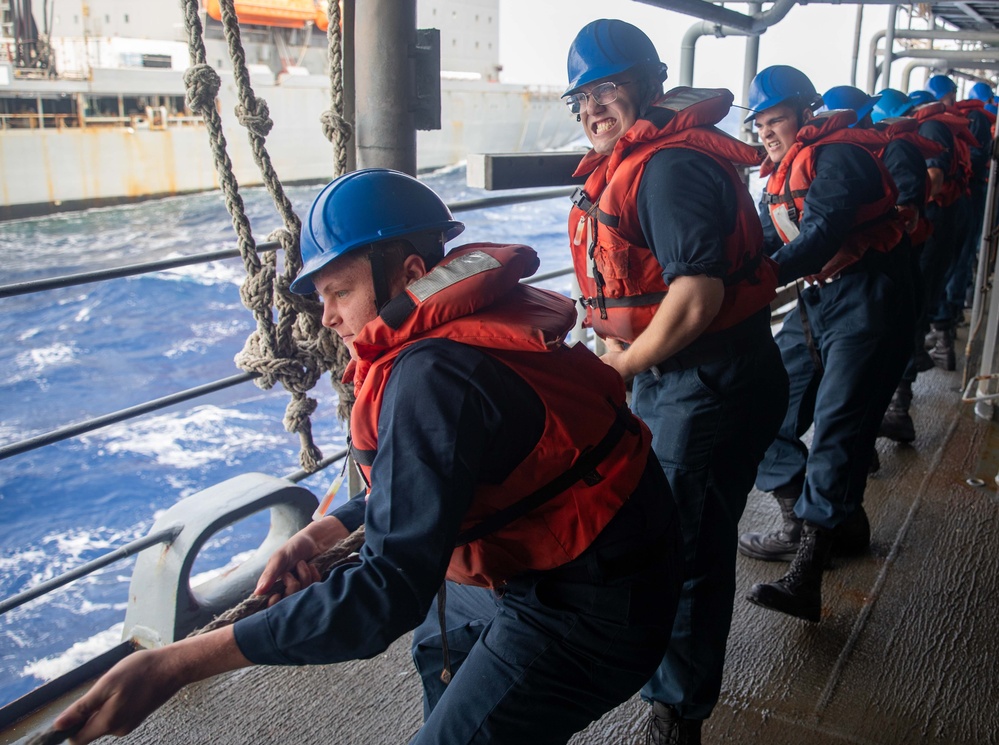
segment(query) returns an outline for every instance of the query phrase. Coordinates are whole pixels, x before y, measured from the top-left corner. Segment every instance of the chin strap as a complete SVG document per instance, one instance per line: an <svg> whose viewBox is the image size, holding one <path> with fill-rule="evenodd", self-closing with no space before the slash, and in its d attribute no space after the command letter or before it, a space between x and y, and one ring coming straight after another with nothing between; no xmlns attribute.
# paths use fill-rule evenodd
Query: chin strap
<svg viewBox="0 0 999 745"><path fill-rule="evenodd" d="M371 265L374 290L376 311L380 312L390 299L389 292L388 280L386 275L384 257L381 251L376 248L369 253L369 258Z"/></svg>

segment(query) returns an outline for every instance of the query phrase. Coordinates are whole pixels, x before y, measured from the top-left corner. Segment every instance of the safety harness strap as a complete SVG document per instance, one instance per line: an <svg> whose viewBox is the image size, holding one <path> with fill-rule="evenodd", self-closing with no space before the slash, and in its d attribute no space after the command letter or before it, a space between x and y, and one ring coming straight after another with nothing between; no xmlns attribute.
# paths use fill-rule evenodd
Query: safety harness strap
<svg viewBox="0 0 999 745"><path fill-rule="evenodd" d="M604 478L595 470L618 444L625 431L636 431L635 421L629 409L625 406L617 407L614 421L606 434L594 447L584 450L572 466L567 470L537 490L505 508L494 513L474 526L458 534L455 547L460 547L489 535L548 502L574 485L581 479L585 479L588 484L595 484Z"/></svg>

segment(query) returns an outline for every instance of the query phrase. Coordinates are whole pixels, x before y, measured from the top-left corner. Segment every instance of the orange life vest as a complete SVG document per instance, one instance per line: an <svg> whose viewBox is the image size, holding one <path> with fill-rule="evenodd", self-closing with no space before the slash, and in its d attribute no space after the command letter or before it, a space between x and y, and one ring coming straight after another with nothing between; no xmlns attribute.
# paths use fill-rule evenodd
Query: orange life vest
<svg viewBox="0 0 999 745"><path fill-rule="evenodd" d="M997 116L990 111L986 109L983 101L975 99L970 99L956 102L954 108L969 120L969 130L972 119L970 115L972 111L979 112L985 116L990 125L989 129L991 137L995 137L995 129L997 120ZM988 162L986 161L984 166L985 172L974 176L976 180L982 183L987 182L988 174ZM977 141L975 147L980 149L984 144ZM987 148L992 143L986 143Z"/></svg>
<svg viewBox="0 0 999 745"><path fill-rule="evenodd" d="M730 91L679 87L664 95L621 137L608 157L591 150L576 169L575 176L588 175L584 188L577 191L569 218L570 248L586 314L585 324L603 338L614 338L630 344L647 327L669 288L662 279L662 268L643 235L638 216L637 195L645 167L655 153L666 148L683 148L706 154L718 163L736 186L738 205L734 232L726 238L725 250L729 265L722 308L704 333L710 333L731 327L768 305L776 294L776 265L762 253L762 232L755 206L732 164L758 165L758 151L711 126L722 120L734 101Z"/></svg>
<svg viewBox="0 0 999 745"><path fill-rule="evenodd" d="M971 110L979 111L986 116L992 125L996 125L997 115L986 109L983 101L976 99L968 99L966 100L955 102L955 108L966 116Z"/></svg>
<svg viewBox="0 0 999 745"><path fill-rule="evenodd" d="M923 159L929 159L938 155L945 149L942 145L918 134L919 122L909 117L898 117L885 119L876 124L875 128L885 134L889 141L901 140L909 143L918 149ZM910 233L910 238L912 245L917 246L924 242L933 232L933 224L924 213L919 213L915 228ZM908 224L916 208L910 205L898 205L904 221ZM931 189L931 181L927 174L925 189L925 200L929 201ZM879 158L883 158L884 148L876 154Z"/></svg>
<svg viewBox="0 0 999 745"><path fill-rule="evenodd" d="M379 317L365 325L353 341L356 359L346 373L353 376L356 398L351 419L351 450L368 485L378 445L378 421L386 385L399 352L423 339L444 338L474 346L508 366L532 387L546 408L545 428L534 449L501 484L478 483L448 567L447 578L460 583L493 587L527 571L552 569L577 557L591 544L637 487L645 468L652 434L626 407L624 385L620 375L581 344L569 347L563 343L576 318L573 302L560 294L520 284L519 280L534 273L539 263L535 251L525 246L473 244L454 250L430 272L384 306Z"/></svg>
<svg viewBox="0 0 999 745"><path fill-rule="evenodd" d="M945 124L952 133L954 144L950 167L941 190L931 200L944 207L948 206L970 192L969 186L972 175L972 166L970 148L979 146L970 130L966 117L961 114L951 111L941 102L932 102L920 106L913 111L912 117L921 123L932 120Z"/></svg>
<svg viewBox="0 0 999 745"><path fill-rule="evenodd" d="M889 173L876 154L887 145L888 140L884 133L871 129L850 128L857 116L852 110L835 110L817 115L800 128L795 141L775 169L772 161L767 160L760 174L770 174L763 200L767 205L776 231L786 244L795 238L804 210L805 197L816 174L816 164L819 148L824 145L838 143L853 145L867 152L880 170L883 196L875 202L858 206L853 225L842 246L817 275L806 277L811 282L823 282L860 260L869 249L888 252L898 244L905 232L902 220L896 209L897 189Z"/></svg>

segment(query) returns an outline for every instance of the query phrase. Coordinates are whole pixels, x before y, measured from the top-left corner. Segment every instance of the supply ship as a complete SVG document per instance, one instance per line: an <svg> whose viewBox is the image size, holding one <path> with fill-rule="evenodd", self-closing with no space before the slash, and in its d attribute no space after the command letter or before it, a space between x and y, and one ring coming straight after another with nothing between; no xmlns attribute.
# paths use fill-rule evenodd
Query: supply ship
<svg viewBox="0 0 999 745"><path fill-rule="evenodd" d="M3 3L0 15L0 219L214 189L218 185L203 123L187 107L183 74L190 63L180 2L123 3L118 0L76 0L53 2L20 0ZM440 128L419 132L418 167L423 171L459 163L470 153L539 151L564 147L580 136L574 120L566 114L555 89L499 82L499 0L420 0L417 26L440 30ZM318 122L330 103L326 0L255 0L235 3L253 87L268 106L273 123L269 149L277 173L285 183L326 181L334 174L329 145ZM226 130L237 133L236 92L221 24L219 0L204 0L201 11L207 56L222 78L218 107ZM236 178L244 187L262 183L246 137L228 138Z"/></svg>

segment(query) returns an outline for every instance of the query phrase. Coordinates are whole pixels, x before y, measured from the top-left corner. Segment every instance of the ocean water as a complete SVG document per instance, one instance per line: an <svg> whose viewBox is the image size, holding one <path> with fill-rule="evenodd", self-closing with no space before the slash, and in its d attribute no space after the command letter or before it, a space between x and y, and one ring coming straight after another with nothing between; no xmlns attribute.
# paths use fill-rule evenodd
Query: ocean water
<svg viewBox="0 0 999 745"><path fill-rule="evenodd" d="M0 461L0 598L6 599L145 535L159 515L181 499L238 474L255 471L280 477L298 469L298 437L284 431L281 423L288 396L280 387L266 392L249 383ZM0 300L0 445L7 445L70 424L238 373L233 360L255 326L237 290L244 274L240 259L231 260ZM0 285L232 247L236 240L220 194L203 194L0 224ZM121 561L0 616L0 707L119 642L134 558ZM451 245L480 241L527 243L540 251L543 272L569 266L565 222L569 201L564 198L460 213L468 228ZM260 543L268 526L263 513L217 534L200 552L194 574L206 577L243 557ZM344 447L344 431L335 417L336 395L325 377L313 392L320 404L313 418L315 440L327 454ZM243 196L258 242L281 223L263 189L246 189ZM488 195L466 186L463 167L423 177L448 203ZM289 188L297 212L302 215L319 187ZM302 484L321 496L334 473L312 475ZM568 294L571 281L565 276L542 285Z"/></svg>

